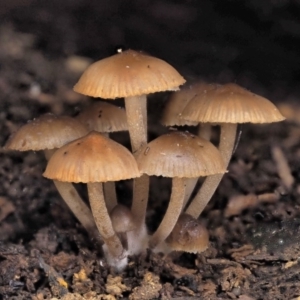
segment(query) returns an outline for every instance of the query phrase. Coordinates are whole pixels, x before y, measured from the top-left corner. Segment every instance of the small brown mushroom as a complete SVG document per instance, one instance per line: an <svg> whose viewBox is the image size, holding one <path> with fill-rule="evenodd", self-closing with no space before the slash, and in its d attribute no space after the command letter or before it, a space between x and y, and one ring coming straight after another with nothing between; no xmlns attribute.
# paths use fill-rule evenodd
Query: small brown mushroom
<svg viewBox="0 0 300 300"><path fill-rule="evenodd" d="M141 172L149 175L172 177L172 190L169 205L161 223L156 231L150 239L149 244L150 248L154 248L166 239L174 227L183 207L186 183L186 178L205 176L225 172L221 156L218 150L208 141L186 132L179 132L179 131L163 135L152 141L144 147L137 158L138 165Z"/></svg>
<svg viewBox="0 0 300 300"><path fill-rule="evenodd" d="M233 83L222 85L217 85L212 89L204 93L198 95L191 100L185 108L182 114L182 118L205 123L214 123L221 124L221 131L219 149L223 158L226 168L228 165L232 154L236 136L237 124L242 123L269 123L281 121L285 119L274 105L268 100L260 96L254 94ZM219 174L211 176L205 180L200 190L192 201L186 212L196 218L199 216L211 198L223 176Z"/></svg>
<svg viewBox="0 0 300 300"><path fill-rule="evenodd" d="M135 159L132 155L126 148L114 141L94 131L84 137L76 140L62 147L55 152L49 161L46 169L43 175L48 178L68 182L78 182L87 183L89 199L93 215L98 229L105 243L103 247L109 263L118 269L122 269L127 263L127 255L114 229L106 207L102 186L102 182L123 180L140 176Z"/></svg>
<svg viewBox="0 0 300 300"><path fill-rule="evenodd" d="M177 222L171 233L166 240L167 245L173 250L178 251L182 251L192 253L200 253L204 251L208 248L209 242L209 235L207 229L202 225L200 221L185 213L182 213L179 217Z"/></svg>
<svg viewBox="0 0 300 300"><path fill-rule="evenodd" d="M26 124L11 136L4 147L4 149L22 151L36 151L43 150L47 159L49 159L55 150L67 143L87 134L87 130L76 120L67 116L56 116L52 114L46 114ZM77 219L78 219L85 229L95 237L98 236L97 230L89 207L85 204L72 184L53 180L54 183L58 191L63 199Z"/></svg>
<svg viewBox="0 0 300 300"><path fill-rule="evenodd" d="M146 249L147 243L148 241L147 232L145 229L145 235L137 239L136 235L133 232L136 228L131 210L124 205L118 204L113 209L110 214L111 219L113 227L116 232L119 236L124 248L128 251L129 255L139 254L142 250Z"/></svg>

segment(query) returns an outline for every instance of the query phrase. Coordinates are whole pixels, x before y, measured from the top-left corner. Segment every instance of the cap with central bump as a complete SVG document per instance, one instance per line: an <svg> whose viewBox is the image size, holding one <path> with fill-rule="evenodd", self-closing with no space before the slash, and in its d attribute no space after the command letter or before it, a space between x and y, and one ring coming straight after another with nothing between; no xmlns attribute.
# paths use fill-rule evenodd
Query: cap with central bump
<svg viewBox="0 0 300 300"><path fill-rule="evenodd" d="M110 57L106 58L94 63L88 67L74 87L74 91L86 95L93 97L100 97L106 99L112 99L139 95L171 90L177 90L179 86L185 82L184 78L169 64L162 60L138 51L128 50L116 54Z"/></svg>
<svg viewBox="0 0 300 300"><path fill-rule="evenodd" d="M140 176L135 159L134 158L130 151L120 144L108 138L97 132L93 131L87 135L68 144L62 147L55 152L49 161L46 169L43 175L48 178L61 181L74 182L81 182L85 183L92 182L100 182L115 181L133 178Z"/></svg>

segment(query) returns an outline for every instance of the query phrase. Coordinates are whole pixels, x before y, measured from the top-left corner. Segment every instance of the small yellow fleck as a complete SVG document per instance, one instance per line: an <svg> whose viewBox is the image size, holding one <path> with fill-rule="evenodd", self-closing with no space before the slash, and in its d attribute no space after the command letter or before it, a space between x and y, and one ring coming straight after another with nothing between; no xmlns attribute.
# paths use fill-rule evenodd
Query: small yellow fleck
<svg viewBox="0 0 300 300"><path fill-rule="evenodd" d="M78 273L74 273L73 277L74 277L75 280L80 281L86 281L88 279L86 273L84 269L81 269Z"/></svg>
<svg viewBox="0 0 300 300"><path fill-rule="evenodd" d="M63 278L59 277L58 279L57 277L57 280L59 284L60 285L66 288L68 288L68 284L67 283Z"/></svg>

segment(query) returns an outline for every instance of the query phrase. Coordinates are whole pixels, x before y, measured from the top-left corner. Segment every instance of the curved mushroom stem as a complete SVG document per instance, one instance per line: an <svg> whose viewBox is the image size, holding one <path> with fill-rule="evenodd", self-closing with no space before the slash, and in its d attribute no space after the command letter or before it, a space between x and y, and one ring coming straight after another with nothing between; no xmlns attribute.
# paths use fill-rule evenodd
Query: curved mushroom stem
<svg viewBox="0 0 300 300"><path fill-rule="evenodd" d="M212 196L216 190L224 174L218 174L212 175L207 177L201 187L201 188L194 198L189 206L185 212L195 218L198 218L210 200ZM227 168L233 152L235 141L237 128L237 124L222 123L221 126L221 131L219 149L222 156L224 162L225 168Z"/></svg>
<svg viewBox="0 0 300 300"><path fill-rule="evenodd" d="M102 237L105 244L106 244L107 250L109 254L114 260L118 269L118 262L122 260L124 255L124 250L120 240L116 234L112 226L111 220L108 213L105 202L104 197L102 183L95 182L97 183L87 183L89 199L92 211L96 225Z"/></svg>
<svg viewBox="0 0 300 300"><path fill-rule="evenodd" d="M99 241L99 233L95 224L91 211L87 205L83 201L74 187L71 183L58 181L56 180L52 180L57 189L59 193L74 215L79 221L89 234L90 234L94 237L98 237Z"/></svg>
<svg viewBox="0 0 300 300"><path fill-rule="evenodd" d="M187 178L186 181L186 186L184 200L182 209L183 211L185 207L189 201L190 198L194 190L199 178L197 177L193 177L195 178Z"/></svg>
<svg viewBox="0 0 300 300"><path fill-rule="evenodd" d="M125 98L125 105L127 117L128 128L130 136L133 155L136 156L141 148L147 143L147 102L146 95L140 95L142 96L129 97ZM148 200L149 188L149 176L143 174L141 177L134 179L133 190L132 211L134 220L137 227L136 233L139 234L139 231L143 228L145 221L146 212Z"/></svg>
<svg viewBox="0 0 300 300"><path fill-rule="evenodd" d="M110 213L114 207L118 204L116 190L116 186L115 182L111 181L103 183L104 196L108 212ZM108 138L110 138L110 134L105 132L106 133L101 133Z"/></svg>
<svg viewBox="0 0 300 300"><path fill-rule="evenodd" d="M91 211L79 195L73 184L68 182L64 182L53 180L53 182L62 198L75 216L90 235L98 241L102 241L92 215ZM44 153L47 160L49 160L52 155L56 150L45 150Z"/></svg>
<svg viewBox="0 0 300 300"><path fill-rule="evenodd" d="M152 250L167 238L175 226L179 216L181 213L185 194L186 178L172 178L172 191L169 204L167 210L163 219L155 233L151 237L149 242L149 246Z"/></svg>
<svg viewBox="0 0 300 300"><path fill-rule="evenodd" d="M211 132L212 126L210 123L199 123L198 128L198 136L206 140L210 141L211 136ZM186 193L185 196L183 208L186 206L194 190L199 178L198 177L196 178L188 178L187 181Z"/></svg>

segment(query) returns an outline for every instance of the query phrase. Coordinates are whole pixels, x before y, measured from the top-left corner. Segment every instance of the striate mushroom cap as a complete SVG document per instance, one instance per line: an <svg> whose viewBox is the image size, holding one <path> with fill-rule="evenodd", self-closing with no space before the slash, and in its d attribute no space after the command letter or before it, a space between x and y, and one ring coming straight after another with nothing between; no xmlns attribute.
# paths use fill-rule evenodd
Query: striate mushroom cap
<svg viewBox="0 0 300 300"><path fill-rule="evenodd" d="M50 113L44 115L29 122L23 126L10 137L4 148L10 150L27 151L31 150L35 151L59 148L65 144L81 137L88 133L87 129L77 120L67 116L56 116Z"/></svg>
<svg viewBox="0 0 300 300"><path fill-rule="evenodd" d="M128 130L127 119L125 109L116 106L109 103L103 102L98 102L92 104L78 115L77 119L83 124L91 131L94 130L99 132L110 133L108 132L126 131Z"/></svg>
<svg viewBox="0 0 300 300"><path fill-rule="evenodd" d="M141 173L145 173L150 175L169 177L189 178L210 175L225 172L224 164L219 151L212 143L192 134L186 132L176 131L161 136L152 141L142 149L137 158L138 165Z"/></svg>
<svg viewBox="0 0 300 300"><path fill-rule="evenodd" d="M50 179L76 183L81 182L85 183L92 182L102 182L123 180L138 177L140 176L135 159L134 158L130 151L120 144L108 138L97 132L93 131L84 137L76 140L64 146L56 151L51 158L43 175L44 176Z"/></svg>
<svg viewBox="0 0 300 300"><path fill-rule="evenodd" d="M230 83L223 85L217 85L212 89L199 94L192 99L185 108L182 114L182 118L192 121L216 123L269 123L281 121L285 119L281 114L274 104L265 98L250 92L234 83Z"/></svg>
<svg viewBox="0 0 300 300"><path fill-rule="evenodd" d="M182 251L192 253L199 253L204 251L208 248L209 242L209 235L207 229L202 225L198 219L196 219L189 215L184 213L185 214L181 214L174 228L171 233L166 240L167 245L173 250L178 251Z"/></svg>
<svg viewBox="0 0 300 300"><path fill-rule="evenodd" d="M168 91L177 90L179 86L183 84L185 80L173 67L164 61L141 52L131 50L127 50L101 60L90 65L82 75L78 82L74 87L74 91L92 97L100 97L106 99L111 99L135 96L163 91Z"/></svg>
<svg viewBox="0 0 300 300"><path fill-rule="evenodd" d="M214 84L210 84L205 82L198 82L186 85L178 91L172 93L165 107L161 120L161 124L165 126L182 126L186 125L191 126L197 126L199 122L197 121L192 121L185 119L181 117L182 112L191 99L195 97L195 96L213 88L214 88Z"/></svg>

